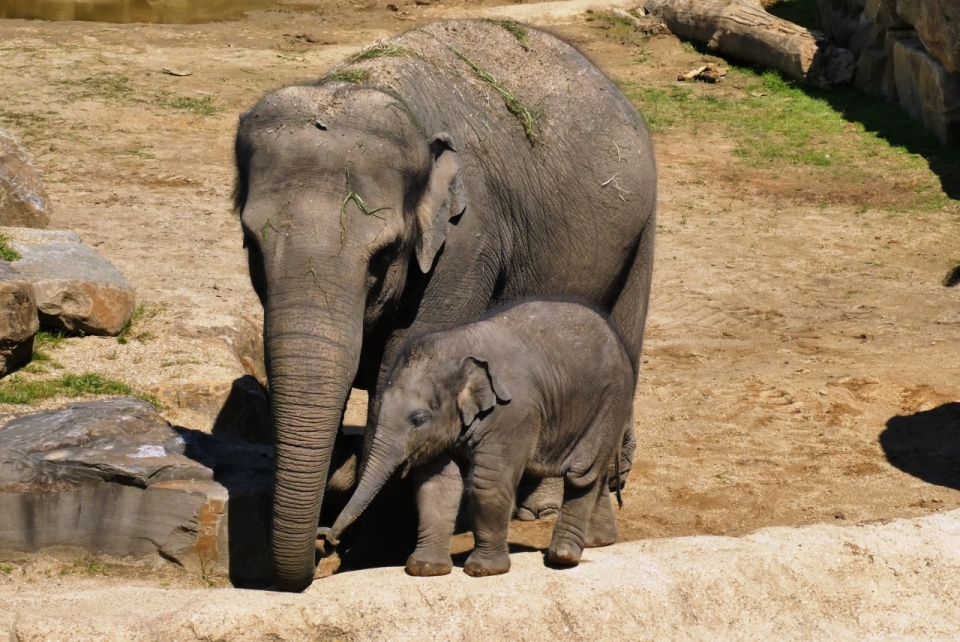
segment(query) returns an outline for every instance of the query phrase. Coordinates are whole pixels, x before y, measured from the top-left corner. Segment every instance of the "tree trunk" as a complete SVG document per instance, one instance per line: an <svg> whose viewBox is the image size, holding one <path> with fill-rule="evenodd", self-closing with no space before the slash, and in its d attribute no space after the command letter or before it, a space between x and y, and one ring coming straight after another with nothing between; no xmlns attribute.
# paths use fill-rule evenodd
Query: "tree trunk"
<svg viewBox="0 0 960 642"><path fill-rule="evenodd" d="M829 44L821 32L806 29L767 13L755 0L647 0L646 9L663 19L669 29L679 37L705 43L710 50L742 60L775 68L789 77L814 87L824 88L851 83L856 73L856 62L851 52Z"/></svg>

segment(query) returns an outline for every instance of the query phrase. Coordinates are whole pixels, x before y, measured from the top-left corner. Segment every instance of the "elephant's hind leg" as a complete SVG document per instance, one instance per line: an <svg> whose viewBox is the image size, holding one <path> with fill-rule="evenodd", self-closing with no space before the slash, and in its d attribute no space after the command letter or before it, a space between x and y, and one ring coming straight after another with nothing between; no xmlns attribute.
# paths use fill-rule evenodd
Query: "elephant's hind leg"
<svg viewBox="0 0 960 642"><path fill-rule="evenodd" d="M463 483L460 468L450 455L444 455L418 470L416 474L418 487L416 496L419 519L417 548L406 561L406 569L412 576L434 576L450 574L452 567L450 545L463 492Z"/></svg>
<svg viewBox="0 0 960 642"><path fill-rule="evenodd" d="M552 539L547 552L547 561L552 564L562 566L574 566L579 564L586 541L589 520L597 500L598 491L605 490L606 477L605 474L586 487L576 487L566 479L564 499L559 516L554 528Z"/></svg>
<svg viewBox="0 0 960 642"><path fill-rule="evenodd" d="M517 492L517 502L516 517L522 521L530 521L555 517L559 514L560 507L563 497L563 478L537 478L524 476Z"/></svg>
<svg viewBox="0 0 960 642"><path fill-rule="evenodd" d="M591 548L611 545L616 542L618 534L615 514L608 488L609 479L605 479L602 483L590 517L585 539L585 547Z"/></svg>

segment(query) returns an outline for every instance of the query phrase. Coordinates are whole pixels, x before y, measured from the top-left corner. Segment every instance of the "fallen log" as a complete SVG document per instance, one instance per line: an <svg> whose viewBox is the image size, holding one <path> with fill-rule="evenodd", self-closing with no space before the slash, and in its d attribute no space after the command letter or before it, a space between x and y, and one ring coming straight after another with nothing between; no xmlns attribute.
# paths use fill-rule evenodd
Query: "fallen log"
<svg viewBox="0 0 960 642"><path fill-rule="evenodd" d="M648 0L645 6L646 11L662 19L671 32L682 38L705 43L710 50L748 62L775 68L789 77L816 88L828 88L851 83L856 75L856 61L851 51L831 45L822 32L807 29L767 13L756 0Z"/></svg>

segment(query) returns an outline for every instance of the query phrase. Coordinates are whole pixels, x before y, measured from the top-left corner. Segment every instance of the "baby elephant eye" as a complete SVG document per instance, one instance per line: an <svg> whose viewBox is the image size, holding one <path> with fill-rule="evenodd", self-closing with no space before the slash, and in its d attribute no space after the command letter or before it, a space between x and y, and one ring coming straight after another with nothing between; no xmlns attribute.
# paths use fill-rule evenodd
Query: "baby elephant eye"
<svg viewBox="0 0 960 642"><path fill-rule="evenodd" d="M417 411L412 413L409 418L410 424L416 428L422 427L429 420L430 416L427 412L423 411Z"/></svg>

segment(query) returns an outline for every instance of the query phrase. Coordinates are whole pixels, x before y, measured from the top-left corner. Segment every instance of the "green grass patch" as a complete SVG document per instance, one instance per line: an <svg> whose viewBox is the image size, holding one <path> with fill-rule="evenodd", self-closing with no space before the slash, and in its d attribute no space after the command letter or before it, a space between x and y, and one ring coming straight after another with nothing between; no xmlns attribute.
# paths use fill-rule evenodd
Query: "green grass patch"
<svg viewBox="0 0 960 642"><path fill-rule="evenodd" d="M7 575L11 574L14 569L15 568L11 565L7 564L0 564L0 572Z"/></svg>
<svg viewBox="0 0 960 642"><path fill-rule="evenodd" d="M471 67L478 77L489 85L500 94L508 110L515 115L522 126L527 138L531 144L536 143L537 137L534 128L536 117L526 105L516 98L514 94L500 83L490 74L473 61L457 48L451 47L453 52Z"/></svg>
<svg viewBox="0 0 960 642"><path fill-rule="evenodd" d="M514 36L525 50L529 50L531 46L528 36L527 30L520 24L510 20L495 20L486 18L482 20L488 23L497 25L504 29Z"/></svg>
<svg viewBox="0 0 960 642"><path fill-rule="evenodd" d="M59 576L78 575L82 575L105 576L110 574L110 570L108 566L99 560L93 559L77 559L72 562L70 566L62 568L59 572Z"/></svg>
<svg viewBox="0 0 960 642"><path fill-rule="evenodd" d="M620 87L640 111L652 131L662 133L674 127L696 126L701 123L721 123L729 138L737 142L734 152L743 162L758 165L853 166L864 159L879 156L897 156L907 167L921 167L926 161L937 174L945 175L947 166L960 164L960 149L941 147L936 139L894 105L850 88L840 88L827 92L805 88L773 71L761 72L755 69L732 66L725 86L742 88L720 95L712 89L676 87L658 89L630 81L621 82ZM931 200L931 208L946 201L939 189L920 189L917 202ZM945 183L944 190L949 194L960 186L951 187Z"/></svg>
<svg viewBox="0 0 960 642"><path fill-rule="evenodd" d="M23 256L16 250L10 246L10 238L3 234L0 234L0 260L11 262L19 260Z"/></svg>
<svg viewBox="0 0 960 642"><path fill-rule="evenodd" d="M167 309L165 305L146 302L142 302L136 306L130 318L124 325L117 337L117 342L121 344L127 344L131 336L142 343L153 337L149 331L144 331L131 335L131 334L137 324L148 322Z"/></svg>
<svg viewBox="0 0 960 642"><path fill-rule="evenodd" d="M219 112L223 109L216 105L211 97L207 96L206 97L196 98L172 95L165 93L161 93L157 95L157 103L164 107L191 112L199 116L210 116Z"/></svg>
<svg viewBox="0 0 960 642"><path fill-rule="evenodd" d="M130 78L113 74L104 74L90 77L79 80L63 80L56 83L62 86L75 88L67 93L66 98L71 101L81 100L91 98L98 98L116 100L121 100L130 96L134 90L130 85Z"/></svg>
<svg viewBox="0 0 960 642"><path fill-rule="evenodd" d="M354 84L364 82L369 78L369 71L362 69L345 69L334 71L327 77L332 80L345 82Z"/></svg>
<svg viewBox="0 0 960 642"><path fill-rule="evenodd" d="M66 374L58 378L27 381L17 374L12 375L0 384L0 403L19 404L30 404L57 396L78 397L97 395L122 395L135 396L133 389L125 383L108 379L94 373L78 374Z"/></svg>
<svg viewBox="0 0 960 642"><path fill-rule="evenodd" d="M417 54L412 50L402 46L382 41L378 41L365 48L348 59L352 63L384 57L393 57L416 56ZM359 81L347 81L350 82L361 82Z"/></svg>
<svg viewBox="0 0 960 642"><path fill-rule="evenodd" d="M593 22L597 21L606 23L613 25L633 27L633 22L626 18L606 13L597 13L589 9L584 21Z"/></svg>

